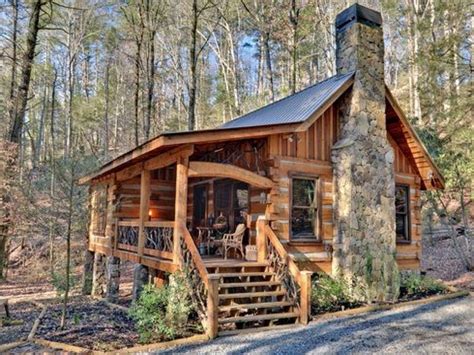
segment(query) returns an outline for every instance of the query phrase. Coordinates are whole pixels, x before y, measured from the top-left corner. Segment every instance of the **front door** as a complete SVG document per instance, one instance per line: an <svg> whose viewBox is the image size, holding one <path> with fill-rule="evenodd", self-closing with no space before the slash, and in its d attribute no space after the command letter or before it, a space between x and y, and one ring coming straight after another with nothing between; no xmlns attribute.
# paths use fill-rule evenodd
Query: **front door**
<svg viewBox="0 0 474 355"><path fill-rule="evenodd" d="M237 224L245 222L241 212L248 212L249 204L249 189L247 184L245 183L233 180L220 180L215 182L214 189L216 218L222 214L227 220L229 231L234 231Z"/></svg>

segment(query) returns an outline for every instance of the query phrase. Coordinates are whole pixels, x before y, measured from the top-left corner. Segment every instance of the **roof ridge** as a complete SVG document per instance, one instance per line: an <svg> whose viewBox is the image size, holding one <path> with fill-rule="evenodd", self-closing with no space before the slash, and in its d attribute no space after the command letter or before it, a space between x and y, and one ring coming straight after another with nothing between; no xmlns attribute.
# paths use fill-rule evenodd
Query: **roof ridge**
<svg viewBox="0 0 474 355"><path fill-rule="evenodd" d="M244 114L234 118L217 127L220 128L225 128L224 126L229 123L237 121L244 118L249 115L256 112L278 103L295 96L304 92L316 86L335 78L343 78L354 74L354 71L350 71L343 74L336 74L332 76L320 81L310 85L292 94L283 97L277 100L257 108Z"/></svg>

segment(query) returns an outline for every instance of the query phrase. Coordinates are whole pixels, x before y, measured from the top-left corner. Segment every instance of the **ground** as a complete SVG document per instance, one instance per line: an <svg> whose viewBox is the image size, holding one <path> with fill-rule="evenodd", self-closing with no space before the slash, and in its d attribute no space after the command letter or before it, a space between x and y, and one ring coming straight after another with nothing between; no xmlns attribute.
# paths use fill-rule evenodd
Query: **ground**
<svg viewBox="0 0 474 355"><path fill-rule="evenodd" d="M411 353L418 352L468 353L474 346L474 272L466 272L453 249L449 239L432 240L425 238L423 242L422 268L428 275L445 280L448 284L471 291L471 296L463 299L442 302L429 305L404 307L398 310L380 312L358 316L324 321L314 321L307 327L294 326L288 329L221 338L205 344L175 348L164 353L184 352L203 353L233 353L250 352L259 353L334 352L338 353L357 352ZM12 316L16 319L22 320L23 324L1 328L0 335L0 345L25 339L41 309L37 302L48 305L48 310L38 328L37 335L42 338L100 350L110 350L133 345L138 336L125 311L111 308L100 301L74 296L68 314L68 327L63 332L58 327L60 308L55 290L50 281L39 273L31 273L31 265L22 268L10 270L8 282L0 283L0 296L10 299ZM120 293L120 304L126 306L130 305L133 265L126 263L122 266ZM11 350L16 353L53 351L43 346L29 343ZM76 280L80 280L81 270L78 266L75 270ZM77 286L73 293L77 295L80 290Z"/></svg>
<svg viewBox="0 0 474 355"><path fill-rule="evenodd" d="M353 353L391 353L395 354L418 353L471 354L474 347L474 295L466 298L440 302L428 305L410 306L395 310L377 312L363 315L323 321L313 321L307 327L297 326L290 329L262 332L218 338L214 341L195 345L176 347L160 352L166 354L184 353L207 354L239 354L243 353L268 354L334 353L338 354Z"/></svg>

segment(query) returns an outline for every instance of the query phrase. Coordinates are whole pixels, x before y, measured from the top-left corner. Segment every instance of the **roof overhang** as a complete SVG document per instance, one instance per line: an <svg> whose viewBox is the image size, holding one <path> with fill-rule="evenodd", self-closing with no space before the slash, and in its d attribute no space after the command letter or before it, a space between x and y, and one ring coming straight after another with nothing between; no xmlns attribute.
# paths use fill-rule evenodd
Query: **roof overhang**
<svg viewBox="0 0 474 355"><path fill-rule="evenodd" d="M443 189L446 185L443 177L436 164L432 159L425 146L416 132L411 125L387 86L386 87L386 93L387 109L386 113L387 121L387 129L395 140L404 154L407 156L411 164L416 170L421 178L422 182L422 189Z"/></svg>
<svg viewBox="0 0 474 355"><path fill-rule="evenodd" d="M179 145L188 144L213 143L243 139L259 138L274 134L294 132L299 123L268 126L239 128L222 128L194 131L164 133L150 140L145 142L108 162L96 171L79 179L79 184L86 184L104 179L111 174L141 161L144 161L158 154L169 150Z"/></svg>

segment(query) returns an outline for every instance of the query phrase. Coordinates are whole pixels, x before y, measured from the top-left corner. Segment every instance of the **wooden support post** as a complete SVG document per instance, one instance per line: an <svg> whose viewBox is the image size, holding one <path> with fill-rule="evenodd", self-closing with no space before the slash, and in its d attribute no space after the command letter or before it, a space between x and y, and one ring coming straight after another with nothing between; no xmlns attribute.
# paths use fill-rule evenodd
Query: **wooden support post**
<svg viewBox="0 0 474 355"><path fill-rule="evenodd" d="M305 325L308 324L311 314L311 299L312 285L311 281L312 271L301 271L301 283L300 298L301 296L300 303L300 323Z"/></svg>
<svg viewBox="0 0 474 355"><path fill-rule="evenodd" d="M173 239L173 261L175 264L179 264L180 256L181 253L180 248L180 226L186 226L187 204L188 178L188 167L189 163L188 158L179 157L177 162L176 175L176 184L175 207L175 223Z"/></svg>
<svg viewBox="0 0 474 355"><path fill-rule="evenodd" d="M145 238L144 223L148 221L149 215L150 187L151 179L151 175L150 171L146 170L142 170L141 174L140 197L139 223L139 228L138 251L138 255L142 256L144 251L145 242Z"/></svg>
<svg viewBox="0 0 474 355"><path fill-rule="evenodd" d="M208 285L207 308L207 315L208 319L207 324L207 334L211 340L217 337L218 331L218 307L219 299L218 301L219 290L218 292L219 285L219 281L220 277L216 275L208 275Z"/></svg>
<svg viewBox="0 0 474 355"><path fill-rule="evenodd" d="M256 233L257 257L257 261L259 262L263 262L266 260L267 256L267 248L265 232L265 226L267 222L264 216L259 216L256 223Z"/></svg>

